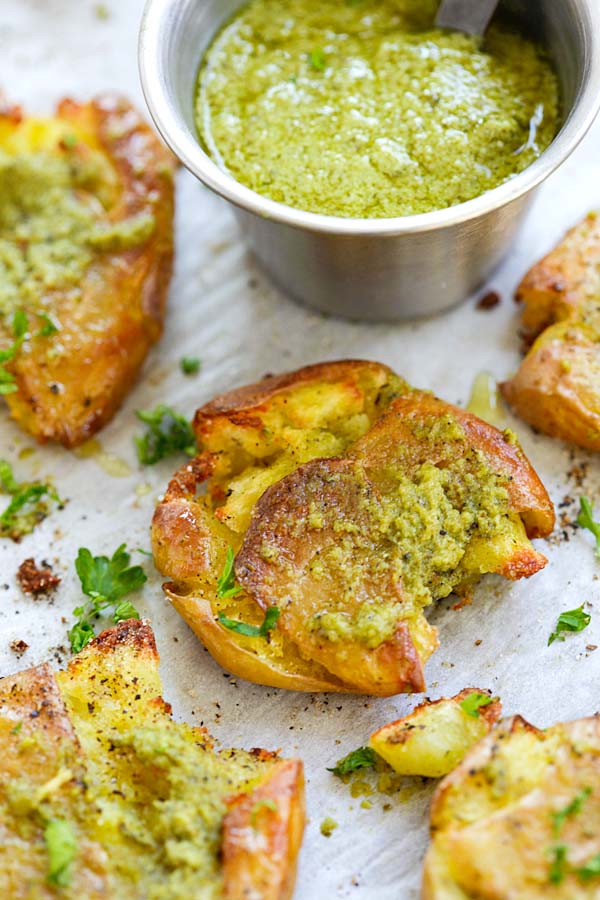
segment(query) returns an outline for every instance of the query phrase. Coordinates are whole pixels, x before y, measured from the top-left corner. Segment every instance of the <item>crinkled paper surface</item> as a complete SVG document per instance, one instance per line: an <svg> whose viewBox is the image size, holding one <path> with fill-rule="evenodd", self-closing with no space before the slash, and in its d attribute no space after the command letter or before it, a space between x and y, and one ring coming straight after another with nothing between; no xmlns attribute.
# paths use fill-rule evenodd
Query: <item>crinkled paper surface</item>
<svg viewBox="0 0 600 900"><path fill-rule="evenodd" d="M100 435L102 447L131 464L130 477L110 478L93 459L78 459L64 450L44 446L22 456L33 443L10 423L4 407L0 411L0 456L10 459L21 479L50 475L67 503L18 546L4 540L0 549L0 673L65 656L67 622L81 597L72 563L80 545L109 554L123 541L131 548L149 548L148 528L153 507L175 465L173 460L142 470L137 465L131 436L139 430L133 411L165 402L188 414L214 394L262 376L323 359L363 357L385 361L413 383L454 402L466 403L475 374L486 369L501 379L515 370L519 359L519 313L510 297L523 272L590 208L600 205L600 122L583 145L542 190L513 253L488 285L502 295L502 305L485 312L476 309L474 297L442 318L397 326L352 324L325 318L296 306L271 286L249 257L228 208L184 171L178 176L177 263L164 339L148 359L142 379L112 423ZM296 900L396 900L418 896L421 864L427 837L427 809L433 786L420 783L399 798L375 793L367 810L325 767L366 740L371 730L411 709L417 698L376 699L299 695L253 686L229 677L211 659L161 594L160 578L139 555L150 576L138 606L153 622L162 658L165 692L177 715L205 725L225 744L281 748L286 755L301 755L306 765L309 821L300 866ZM456 611L447 600L431 616L440 631L441 647L427 666L429 696L451 695L470 684L500 693L506 713L520 712L540 726L600 711L600 652L589 648L600 642L600 561L595 558L590 535L563 524L549 543L539 542L551 563L532 580L512 585L489 577L477 590L473 604ZM136 39L142 0L0 0L0 84L11 101L22 102L29 111L46 112L64 94L84 100L97 91L116 89L142 104L136 69ZM600 505L600 460L533 433L526 425L508 419L557 502L559 516L574 519L579 495L586 493ZM14 580L18 564L29 555L50 560L64 580L52 603L23 596ZM586 633L546 646L559 612L587 603L593 619ZM183 355L200 356L203 369L198 377L183 377L177 363ZM318 829L327 815L340 825L328 839ZM20 660L10 646L15 639L30 645Z"/></svg>

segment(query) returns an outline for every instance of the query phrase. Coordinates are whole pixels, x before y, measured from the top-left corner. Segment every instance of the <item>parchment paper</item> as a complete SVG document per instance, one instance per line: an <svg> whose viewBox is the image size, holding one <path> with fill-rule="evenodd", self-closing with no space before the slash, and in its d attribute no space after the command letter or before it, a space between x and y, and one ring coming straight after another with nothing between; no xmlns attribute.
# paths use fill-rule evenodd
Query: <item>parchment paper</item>
<svg viewBox="0 0 600 900"><path fill-rule="evenodd" d="M323 359L364 356L388 363L417 386L434 390L449 401L465 403L475 374L484 369L504 378L517 367L519 314L510 297L524 271L590 208L600 205L600 123L581 148L542 191L511 257L489 283L504 299L494 311L477 311L474 297L443 318L397 326L357 325L320 317L293 304L268 283L248 255L228 208L183 171L178 178L177 263L164 339L147 360L143 378L113 422L99 435L104 449L131 463L131 477L110 478L93 459L81 460L60 449L44 446L23 460L18 454L33 444L10 423L4 407L0 412L0 455L12 461L19 478L51 475L68 503L18 546L4 540L0 549L0 674L65 655L67 622L81 597L72 564L79 546L110 554L123 541L131 548L149 548L148 527L154 504L176 464L173 460L142 470L137 465L131 436L138 430L133 411L166 402L188 414L214 394L263 375ZM433 786L418 783L405 801L376 794L369 810L324 768L365 741L374 728L407 712L422 697L379 700L302 695L256 687L229 677L212 660L161 594L160 578L146 558L139 556L150 576L138 606L153 622L161 655L166 697L174 704L176 716L204 724L226 745L281 747L286 755L299 754L306 764L309 821L300 866L296 900L350 897L360 900L394 900L417 897L427 834L427 809ZM477 588L475 602L457 612L447 600L431 616L440 631L441 647L427 666L429 696L450 695L471 684L501 694L507 715L518 711L540 726L599 711L600 653L585 648L600 643L600 562L594 558L591 535L566 527L540 549L550 556L549 566L531 580L512 585L490 577ZM30 111L47 112L63 94L82 99L105 89L117 89L142 105L136 67L136 36L143 0L106 0L102 8L89 0L0 0L0 82L11 100L23 102ZM558 504L586 492L600 504L600 460L533 433L525 424L509 419ZM49 559L64 579L52 604L23 596L15 582L16 567L26 556ZM588 631L547 648L547 640L560 612L586 602L593 619ZM203 367L198 378L183 377L177 363L183 354L201 356ZM330 838L321 836L318 825L328 815L340 824ZM9 646L22 639L30 646L20 660ZM569 516L575 509L573 502L558 511Z"/></svg>

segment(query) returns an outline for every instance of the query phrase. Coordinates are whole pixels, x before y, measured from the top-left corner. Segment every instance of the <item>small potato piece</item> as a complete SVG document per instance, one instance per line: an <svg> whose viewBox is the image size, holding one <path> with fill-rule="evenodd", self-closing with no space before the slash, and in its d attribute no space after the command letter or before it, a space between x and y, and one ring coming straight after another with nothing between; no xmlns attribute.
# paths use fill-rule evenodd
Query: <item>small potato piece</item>
<svg viewBox="0 0 600 900"><path fill-rule="evenodd" d="M449 773L462 759L470 748L490 731L501 715L501 703L495 699L479 707L474 714L468 714L461 703L472 695L482 696L489 693L473 688L467 688L453 698L431 702L427 701L417 707L410 715L384 726L372 735L369 741L370 747L387 762L398 774L439 778Z"/></svg>
<svg viewBox="0 0 600 900"><path fill-rule="evenodd" d="M17 390L5 396L12 418L40 442L57 441L70 448L84 443L113 416L136 378L148 352L161 335L173 258L174 158L128 101L108 94L83 104L63 99L51 119L26 118L19 109L0 113L0 153L3 159L29 159L40 153L75 172L93 171L83 184L76 183L69 193L95 214L96 242L84 244L88 261L73 283L68 282L69 261L74 254L73 240L62 233L37 236L29 255L48 259L53 278L30 297L20 284L17 305L28 317L28 335L7 367L14 377ZM0 316L0 350L13 343L12 315ZM23 249L16 235L0 230L2 237L19 262ZM53 271L54 260L66 255L67 263ZM52 187L42 189L49 193L48 203L53 203ZM110 237L111 229L120 228L119 237Z"/></svg>
<svg viewBox="0 0 600 900"><path fill-rule="evenodd" d="M523 323L526 339L534 342L515 376L501 386L503 396L519 416L541 432L591 450L600 450L600 316L598 310L598 297L600 293L600 217L593 213L568 233L562 242L547 256L533 267L519 286L516 297L524 304Z"/></svg>
<svg viewBox="0 0 600 900"><path fill-rule="evenodd" d="M557 725L541 731L518 717L504 721L468 753L456 769L439 784L431 804L432 842L425 858L422 900L511 900L515 898L531 900L598 900L598 884L595 872L600 849L600 721L595 717Z"/></svg>

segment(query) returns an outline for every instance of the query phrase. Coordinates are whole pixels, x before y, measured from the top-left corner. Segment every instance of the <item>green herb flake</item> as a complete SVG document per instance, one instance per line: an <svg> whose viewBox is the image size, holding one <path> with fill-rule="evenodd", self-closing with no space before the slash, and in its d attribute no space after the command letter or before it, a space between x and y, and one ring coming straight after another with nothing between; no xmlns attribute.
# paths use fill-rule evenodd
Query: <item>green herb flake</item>
<svg viewBox="0 0 600 900"><path fill-rule="evenodd" d="M309 55L309 62L312 68L320 72L325 71L327 63L325 52L322 48L314 48Z"/></svg>
<svg viewBox="0 0 600 900"><path fill-rule="evenodd" d="M5 368L4 364L13 360L26 338L28 331L28 319L26 314L22 309L18 309L14 314L12 322L12 329L15 340L10 346L0 352L0 395L6 395L16 392L18 388L14 375Z"/></svg>
<svg viewBox="0 0 600 900"><path fill-rule="evenodd" d="M59 326L55 322L47 313L40 313L39 317L43 323L37 333L37 337L49 337L57 334L60 330Z"/></svg>
<svg viewBox="0 0 600 900"><path fill-rule="evenodd" d="M564 845L557 845L549 849L552 857L548 878L549 882L554 885L560 885L563 881L567 873L568 868L567 857L567 847Z"/></svg>
<svg viewBox="0 0 600 900"><path fill-rule="evenodd" d="M278 607L271 607L266 611L263 623L259 626L255 626L229 618L219 611L218 620L221 625L230 630L238 634L249 637L259 637L266 638L271 630L273 629L280 616L280 611Z"/></svg>
<svg viewBox="0 0 600 900"><path fill-rule="evenodd" d="M180 361L180 368L183 374L190 376L197 375L201 368L201 362L199 358L195 357L182 357Z"/></svg>
<svg viewBox="0 0 600 900"><path fill-rule="evenodd" d="M10 731L11 736L12 735L18 735L21 731L23 726L23 722L18 722Z"/></svg>
<svg viewBox="0 0 600 900"><path fill-rule="evenodd" d="M582 528L589 530L595 538L596 542L596 555L600 558L600 524L594 520L593 513L593 507L590 501L587 497L583 496L580 499L580 512L576 520L578 525Z"/></svg>
<svg viewBox="0 0 600 900"><path fill-rule="evenodd" d="M196 452L196 443L192 428L188 420L166 405L159 405L152 411L136 411L137 418L148 426L147 431L143 436L135 439L138 458L142 465L152 465L172 454L182 452L190 456L194 456Z"/></svg>
<svg viewBox="0 0 600 900"><path fill-rule="evenodd" d="M556 628L551 634L548 640L548 647L556 640L565 641L565 633L577 633L582 631L590 625L591 615L583 611L583 605L578 608L561 613L558 618Z"/></svg>
<svg viewBox="0 0 600 900"><path fill-rule="evenodd" d="M113 607L113 619L115 623L133 618L139 618L139 612L129 600L121 600L125 595L141 588L148 578L140 565L130 565L130 555L126 550L126 545L122 544L110 559L105 556L93 556L88 548L80 548L75 563L75 567L80 580L83 593L90 598L87 603L76 608L73 614L78 618L68 633L72 651L78 654L95 636L92 622L107 608Z"/></svg>
<svg viewBox="0 0 600 900"><path fill-rule="evenodd" d="M377 756L374 750L365 746L357 749L351 752L343 758L339 760L334 768L328 768L327 770L340 777L350 774L357 770L365 768L370 768L374 766L376 762Z"/></svg>
<svg viewBox="0 0 600 900"><path fill-rule="evenodd" d="M65 819L53 818L47 822L44 831L44 836L48 857L48 865L47 880L50 885L63 888L71 885L72 867L77 854L77 840L72 826Z"/></svg>
<svg viewBox="0 0 600 900"><path fill-rule="evenodd" d="M53 487L48 483L37 481L19 483L14 476L12 468L6 460L0 460L0 486L3 492L8 493L12 499L0 515L0 537L6 537L18 541L24 536L31 533L34 529L50 512L49 501L61 504L60 499Z"/></svg>
<svg viewBox="0 0 600 900"><path fill-rule="evenodd" d="M553 832L555 837L558 837L566 820L578 814L587 798L591 795L593 789L586 787L574 797L572 801L560 810L550 814L553 822Z"/></svg>
<svg viewBox="0 0 600 900"><path fill-rule="evenodd" d="M234 565L235 555L232 547L228 547L224 568L222 573L217 582L217 598L222 599L232 598L239 594L242 590L241 586L235 584Z"/></svg>
<svg viewBox="0 0 600 900"><path fill-rule="evenodd" d="M320 831L322 835L326 837L330 837L335 830L339 827L337 822L331 817L327 817L320 823Z"/></svg>
<svg viewBox="0 0 600 900"><path fill-rule="evenodd" d="M279 811L277 803L271 798L264 798L257 801L253 806L251 811L250 820L252 828L256 828L258 818L262 810L268 810L276 814Z"/></svg>
<svg viewBox="0 0 600 900"><path fill-rule="evenodd" d="M576 875L583 881L587 881L600 876L600 853L599 853L582 866L573 870Z"/></svg>
<svg viewBox="0 0 600 900"><path fill-rule="evenodd" d="M474 718L479 718L480 716L479 710L495 702L498 698L493 697L488 694L480 692L473 692L466 697L460 702L460 706L463 711L467 715Z"/></svg>

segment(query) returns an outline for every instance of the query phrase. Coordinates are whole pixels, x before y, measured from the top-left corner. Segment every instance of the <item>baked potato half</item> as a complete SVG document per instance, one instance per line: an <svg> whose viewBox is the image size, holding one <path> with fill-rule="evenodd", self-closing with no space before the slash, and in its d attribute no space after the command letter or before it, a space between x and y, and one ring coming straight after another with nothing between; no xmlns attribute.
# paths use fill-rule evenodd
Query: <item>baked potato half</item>
<svg viewBox="0 0 600 900"><path fill-rule="evenodd" d="M173 255L174 163L172 156L127 100L105 95L83 104L63 99L52 118L27 118L18 107L0 112L0 353L4 353L0 388L17 423L41 442L57 441L70 448L84 442L111 418L134 381L150 347L161 334Z"/></svg>
<svg viewBox="0 0 600 900"><path fill-rule="evenodd" d="M0 681L0 835L0 892L3 897L113 898L117 900L149 900L155 898L202 897L227 900L289 900L293 891L297 858L304 829L303 770L299 760L282 760L268 751L215 750L206 731L172 721L168 704L162 700L156 648L150 626L133 619L99 635L60 674L43 665Z"/></svg>
<svg viewBox="0 0 600 900"><path fill-rule="evenodd" d="M431 805L432 842L425 858L422 900L501 900L546 898L587 900L598 897L600 845L600 719L594 717L539 730L517 717L504 721L469 752L457 768L439 784Z"/></svg>
<svg viewBox="0 0 600 900"><path fill-rule="evenodd" d="M168 579L166 594L212 654L228 671L258 683L301 690L325 690L386 695L425 688L423 665L437 645L437 635L423 614L423 608L455 591L466 596L483 573L495 572L510 578L529 577L547 562L531 545L529 538L549 534L555 517L547 493L512 435L500 432L466 412L413 389L387 367L363 360L319 364L253 385L216 399L197 412L194 425L201 454L175 474L153 518L152 537L156 566Z"/></svg>
<svg viewBox="0 0 600 900"><path fill-rule="evenodd" d="M409 715L382 727L369 738L369 746L399 774L403 775L439 778L450 773L463 758L471 747L488 734L500 717L502 708L498 698L494 698L488 693L475 688L467 688L454 697L421 703Z"/></svg>
<svg viewBox="0 0 600 900"><path fill-rule="evenodd" d="M598 300L600 293L600 219L593 213L568 233L564 240L526 275L517 292L517 299L524 304L523 321L526 339L533 342L516 375L502 385L502 394L518 415L541 432L592 450L600 450L600 316Z"/></svg>

